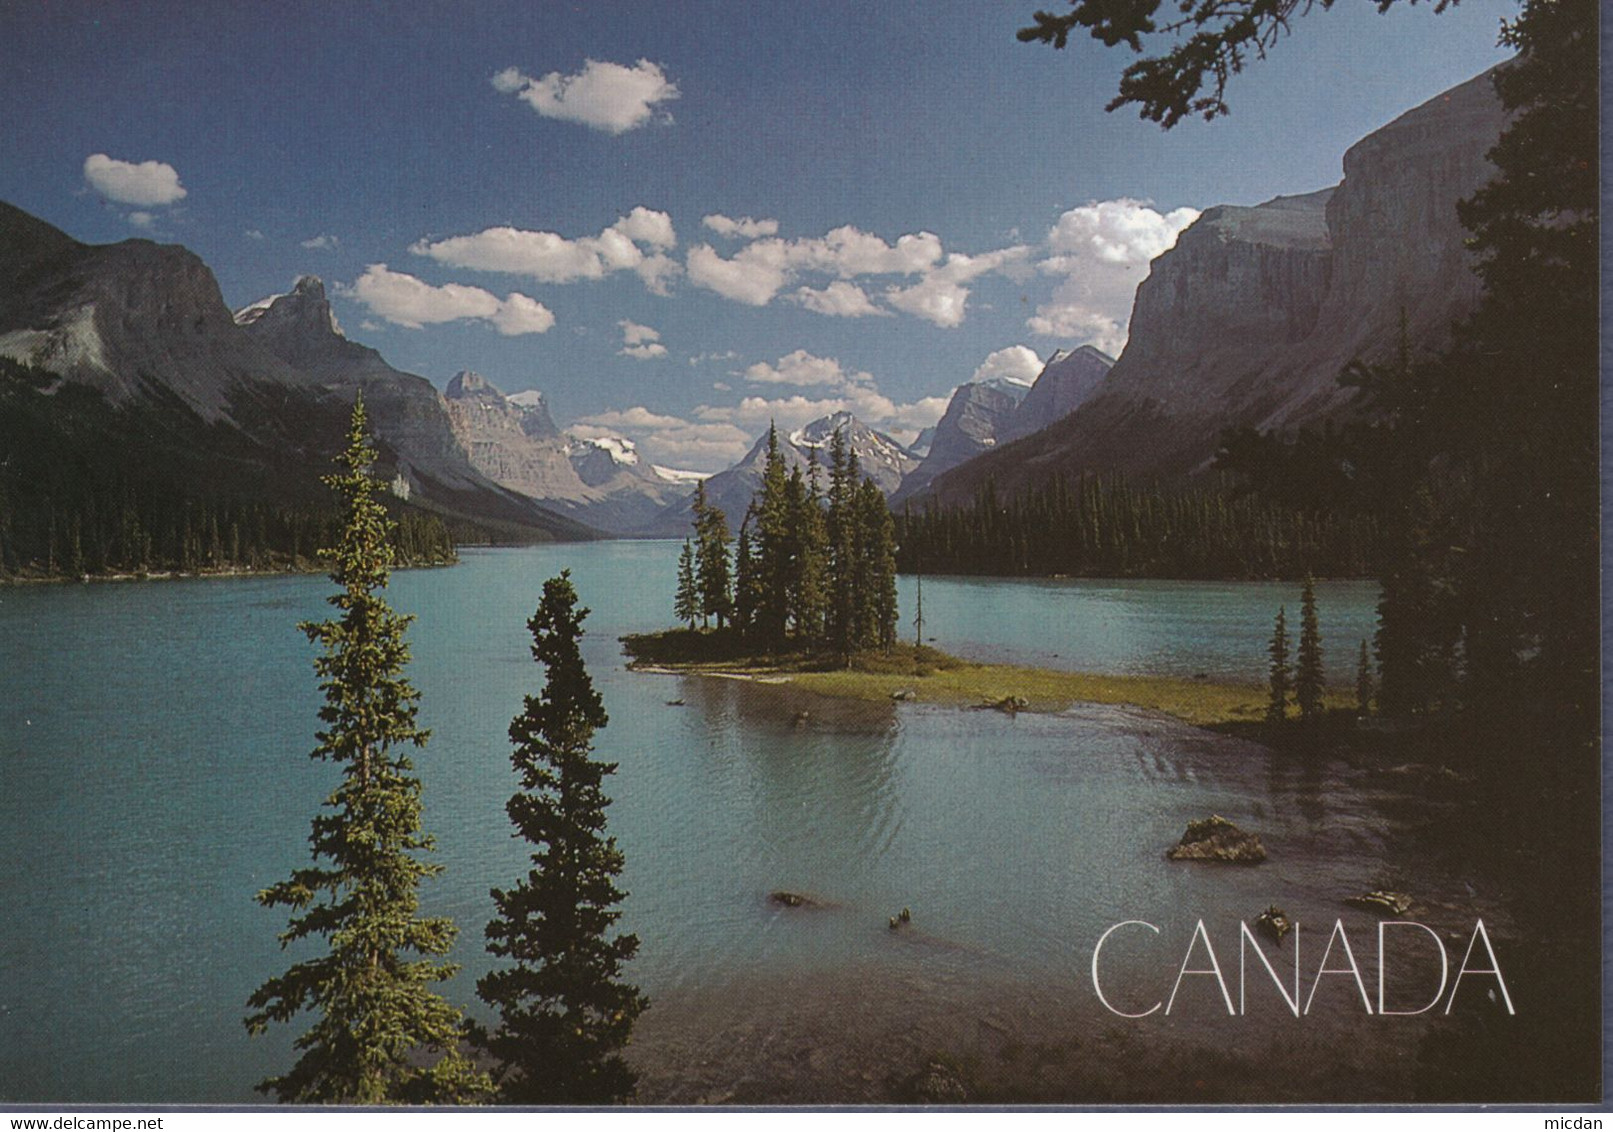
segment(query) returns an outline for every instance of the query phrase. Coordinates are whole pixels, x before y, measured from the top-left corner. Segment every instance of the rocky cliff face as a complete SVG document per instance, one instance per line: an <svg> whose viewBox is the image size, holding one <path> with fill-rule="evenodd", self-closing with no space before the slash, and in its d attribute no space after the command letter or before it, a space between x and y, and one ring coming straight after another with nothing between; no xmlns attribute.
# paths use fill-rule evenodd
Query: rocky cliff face
<svg viewBox="0 0 1613 1132"><path fill-rule="evenodd" d="M290 292L258 301L235 314L234 321L241 330L296 371L314 378L324 389L347 401L361 390L378 438L397 456L397 472L418 488L431 479L452 491L476 491L489 486L487 478L477 472L453 430L444 399L425 378L395 370L375 350L346 338L333 315L321 280L312 276L299 277Z"/></svg>
<svg viewBox="0 0 1613 1132"><path fill-rule="evenodd" d="M450 380L444 396L452 431L478 471L501 485L536 499L563 497L569 499L580 498L585 488L566 456L565 443L544 408L528 409L511 403L496 387L479 375L466 371ZM532 432L526 427L528 415L538 418Z"/></svg>
<svg viewBox="0 0 1613 1132"><path fill-rule="evenodd" d="M1031 387L1010 381L978 382L971 381L957 387L942 414L923 460L902 482L896 498L908 498L940 474L992 449Z"/></svg>
<svg viewBox="0 0 1613 1132"><path fill-rule="evenodd" d="M288 295L271 297L232 316L207 265L185 248L136 239L105 246L85 246L23 211L0 203L0 355L99 391L114 409L140 409L163 420L164 442L188 450L200 464L227 461L236 480L257 473L267 498L314 491L320 504L327 498L317 482L343 440L354 393L362 388L377 439L380 472L388 479L400 475L413 502L514 538L589 537L596 533L501 488L476 472L451 432L442 399L425 379L394 371L375 351L346 339L336 325L318 279L303 278ZM70 449L74 438L57 438Z"/></svg>
<svg viewBox="0 0 1613 1132"><path fill-rule="evenodd" d="M115 405L149 397L153 383L171 393L206 421L230 421L232 401L265 383L293 386L305 384L304 377L237 332L211 272L199 258L182 247L135 239L109 246L86 246L23 211L0 202L0 355L98 389Z"/></svg>
<svg viewBox="0 0 1613 1132"><path fill-rule="evenodd" d="M905 478L892 500L898 503L923 493L934 478L1007 442L1036 432L1063 418L1093 396L1115 362L1113 358L1089 345L1073 351L1058 351L1050 358L1032 386L1001 379L963 384L955 391L941 420L935 428L920 464Z"/></svg>
<svg viewBox="0 0 1613 1132"><path fill-rule="evenodd" d="M654 468L641 462L631 442L615 438L580 439L567 436L556 426L541 395L533 391L507 396L483 376L465 370L450 380L445 391L447 411L454 433L476 469L494 482L610 533L630 533L693 490L690 486L661 476Z"/></svg>
<svg viewBox="0 0 1613 1132"><path fill-rule="evenodd" d="M1115 363L1115 359L1093 346L1084 345L1072 351L1058 351L1050 358L1024 398L1010 416L997 437L997 444L1005 443L1041 430L1073 412L1093 396Z"/></svg>
<svg viewBox="0 0 1613 1132"><path fill-rule="evenodd" d="M1223 429L1236 426L1293 429L1347 411L1348 396L1336 384L1340 371L1354 359L1377 363L1393 356L1403 319L1415 352L1429 355L1449 345L1452 324L1473 311L1479 293L1454 207L1492 174L1485 155L1498 139L1504 119L1487 72L1410 111L1353 146L1343 157L1344 179L1340 186L1301 196L1280 197L1254 208L1227 206L1209 209L1153 264L1135 299L1127 348L1093 397L1059 423L938 477L931 490L948 501L968 499L988 475L1007 491L1054 473L1112 470L1147 476L1189 476L1208 467Z"/></svg>
<svg viewBox="0 0 1613 1132"><path fill-rule="evenodd" d="M990 450L997 444L1009 421L1030 392L1030 386L1015 382L1001 380L988 382L970 382L959 386L954 392L941 419L936 425L924 458L904 479L894 497L898 501L918 493L938 475Z"/></svg>

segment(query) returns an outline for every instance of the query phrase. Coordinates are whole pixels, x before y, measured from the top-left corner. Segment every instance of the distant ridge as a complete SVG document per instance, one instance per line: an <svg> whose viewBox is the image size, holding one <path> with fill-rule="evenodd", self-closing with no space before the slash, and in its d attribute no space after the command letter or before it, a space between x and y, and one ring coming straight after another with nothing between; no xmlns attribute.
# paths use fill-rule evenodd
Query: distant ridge
<svg viewBox="0 0 1613 1132"><path fill-rule="evenodd" d="M478 537L525 541L596 537L596 532L495 484L475 470L451 432L443 399L426 379L392 369L377 352L342 335L317 277L301 276L290 291L231 313L207 265L184 247L136 239L100 246L84 245L8 203L0 205L0 358L99 394L113 410L161 414L172 437L200 460L196 492L211 491L209 465L257 463L263 498L322 502L329 497L317 481L340 448L353 398L362 390L376 434L380 472L412 506L435 512ZM29 419L51 429L50 401L29 402ZM144 439L131 416L128 443L134 460ZM72 445L66 433L49 443Z"/></svg>

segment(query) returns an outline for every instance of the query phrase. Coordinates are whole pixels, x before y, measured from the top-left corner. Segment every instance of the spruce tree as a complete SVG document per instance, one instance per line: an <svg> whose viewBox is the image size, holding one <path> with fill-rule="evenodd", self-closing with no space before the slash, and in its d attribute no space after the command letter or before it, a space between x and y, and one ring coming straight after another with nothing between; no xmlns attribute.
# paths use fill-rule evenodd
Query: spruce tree
<svg viewBox="0 0 1613 1132"><path fill-rule="evenodd" d="M787 501L788 479L775 427L770 425L762 485L757 505L755 543L756 573L760 598L754 619L758 636L770 649L784 646L790 608L789 593L791 569L790 546L790 514Z"/></svg>
<svg viewBox="0 0 1613 1132"><path fill-rule="evenodd" d="M692 545L687 538L680 553L678 566L677 585L674 602L674 615L676 620L687 622L690 630L694 630L696 618L700 615L701 606L694 573Z"/></svg>
<svg viewBox="0 0 1613 1132"><path fill-rule="evenodd" d="M865 479L859 488L857 496L859 539L863 568L859 573L863 587L857 595L859 632L864 643L887 650L894 645L898 618L894 531L894 523L884 496L871 479Z"/></svg>
<svg viewBox="0 0 1613 1132"><path fill-rule="evenodd" d="M809 450L806 486L797 522L799 558L796 567L797 586L795 615L798 632L810 641L817 642L823 639L829 599L827 584L829 546L826 518L820 484L816 447Z"/></svg>
<svg viewBox="0 0 1613 1132"><path fill-rule="evenodd" d="M1294 688L1301 719L1307 721L1317 719L1322 713L1325 682L1321 639L1317 617L1313 579L1307 574L1302 591L1301 629L1297 650Z"/></svg>
<svg viewBox="0 0 1613 1132"><path fill-rule="evenodd" d="M1286 719L1290 686L1289 651L1285 607L1280 607L1275 620L1273 633L1268 650L1270 660L1269 673L1269 699L1266 715L1267 722L1281 722Z"/></svg>
<svg viewBox="0 0 1613 1132"><path fill-rule="evenodd" d="M480 978L477 993L500 1013L500 1022L485 1044L501 1065L496 1074L500 1100L516 1104L598 1104L625 1100L633 1091L636 1076L620 1055L647 1000L622 977L622 967L638 950L637 936L610 933L620 917L622 852L604 832L609 803L601 784L617 765L591 759L593 735L608 719L581 657L579 643L588 609L580 607L567 570L545 583L540 603L528 626L533 636L532 656L547 672L540 695L525 697L525 710L511 722L512 761L521 785L505 807L520 836L534 846L530 873L511 890L492 890L498 915L486 925L489 952L512 963Z"/></svg>
<svg viewBox="0 0 1613 1132"><path fill-rule="evenodd" d="M744 636L753 632L761 598L756 559L752 549L751 529L755 519L754 505L748 509L742 522L736 545L734 571L734 603L733 622L736 629Z"/></svg>
<svg viewBox="0 0 1613 1132"><path fill-rule="evenodd" d="M731 541L727 520L723 511L707 503L704 480L697 484L694 506L695 522L694 571L701 616L715 618L719 629L732 612L732 585L728 557L728 546Z"/></svg>
<svg viewBox="0 0 1613 1132"><path fill-rule="evenodd" d="M419 882L442 871L418 856L434 846L420 826L422 789L406 750L425 746L429 734L416 726L418 694L402 673L410 654L403 634L411 618L394 613L382 596L392 566L391 524L376 494L362 398L355 403L340 473L324 478L343 503L345 522L337 548L320 552L332 561L331 580L342 589L328 599L340 615L300 628L324 649L315 664L326 697L313 758L341 765L342 779L312 823L313 863L257 894L259 904L293 910L281 944L323 939L328 951L299 961L252 993L245 1025L254 1035L309 1008L319 1014L312 1027L294 1042L301 1055L288 1072L261 1082L257 1088L293 1103L456 1103L474 1100L490 1086L459 1049L465 1026L461 1013L430 988L457 968L442 961L457 933L450 918L419 916Z"/></svg>
<svg viewBox="0 0 1613 1132"><path fill-rule="evenodd" d="M849 450L841 429L836 429L830 440L831 463L827 513L825 519L828 548L826 567L827 586L826 637L832 649L844 659L855 649L855 577L858 556L857 527L855 516L855 491L858 472L855 453Z"/></svg>

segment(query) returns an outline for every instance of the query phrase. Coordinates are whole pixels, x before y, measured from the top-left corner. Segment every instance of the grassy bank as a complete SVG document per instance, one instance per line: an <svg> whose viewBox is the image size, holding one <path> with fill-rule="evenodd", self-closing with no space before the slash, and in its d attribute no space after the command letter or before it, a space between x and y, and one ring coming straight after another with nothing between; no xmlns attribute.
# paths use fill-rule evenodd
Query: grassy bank
<svg viewBox="0 0 1613 1132"><path fill-rule="evenodd" d="M1022 710L1056 712L1078 703L1123 704L1164 712L1197 725L1255 724L1263 718L1268 694L1263 686L1161 676L1118 676L966 661L926 646L899 643L888 652L874 651L853 654L848 665L836 658L813 653L757 654L733 633L714 631L671 630L622 638L635 666L693 673L719 673L786 680L794 686L823 695L883 702L907 691L918 702L974 707L1014 699L1025 701ZM1347 696L1329 700L1329 707L1348 707Z"/></svg>

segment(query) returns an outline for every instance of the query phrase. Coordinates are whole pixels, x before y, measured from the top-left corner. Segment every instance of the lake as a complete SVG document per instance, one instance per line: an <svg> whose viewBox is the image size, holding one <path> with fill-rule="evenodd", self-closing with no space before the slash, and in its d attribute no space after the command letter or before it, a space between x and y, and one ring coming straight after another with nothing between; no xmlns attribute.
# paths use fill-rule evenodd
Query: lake
<svg viewBox="0 0 1613 1132"><path fill-rule="evenodd" d="M617 637L669 624L678 542L620 542L467 552L457 568L395 574L389 600L415 617L410 668L433 739L416 760L444 874L423 891L424 910L458 920L460 973L443 992L473 1013L491 887L512 884L527 866L502 808L513 787L506 727L540 680L525 627L544 579L568 567L590 615L584 654L611 718L595 749L617 763L609 827L626 854L624 925L642 940L631 974L652 1000L633 1048L646 1100L890 1100L935 1049L1015 1063L1014 1073L1104 1073L1213 1054L1217 1080L1239 1099L1394 1091L1424 1020L1365 1017L1349 976L1321 978L1312 1013L1293 1019L1267 975L1249 975L1247 1012L1229 1017L1213 977L1189 976L1170 1015L1130 1021L1099 1006L1091 989L1091 950L1108 925L1136 919L1159 928L1118 932L1107 954L1116 1007L1139 1011L1169 990L1200 919L1229 973L1238 967L1239 926L1275 901L1301 922L1306 991L1336 918L1364 956L1376 949L1375 918L1340 905L1351 892L1404 885L1411 868L1450 947L1481 913L1494 930L1508 927L1499 899L1475 896L1472 876L1416 839L1433 803L1345 764L1297 765L1262 748L1128 709L1088 707L1053 716L827 701L784 687L626 671ZM250 1103L255 1081L290 1064L294 1025L251 1040L240 1023L250 991L289 961L276 942L285 914L257 907L252 894L306 861L308 823L334 780L333 768L308 759L320 699L299 620L325 617L326 578L278 577L0 589L0 894L8 926L0 960L0 1100ZM1297 627L1297 584L924 579L925 636L961 655L1116 673L1155 672L1260 682L1277 605ZM1262 834L1272 860L1255 869L1171 864L1162 859L1189 820L1216 812ZM1372 637L1374 587L1338 581L1317 586L1330 681L1352 686L1359 641ZM767 900L776 888L809 893L822 907L788 910ZM910 635L914 579L901 579L903 635ZM913 926L892 933L886 918L906 906Z"/></svg>

